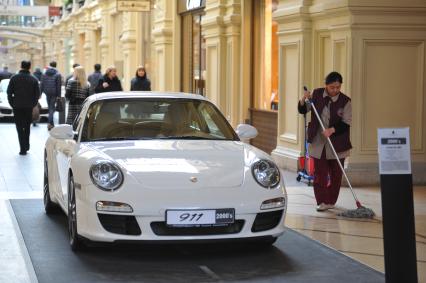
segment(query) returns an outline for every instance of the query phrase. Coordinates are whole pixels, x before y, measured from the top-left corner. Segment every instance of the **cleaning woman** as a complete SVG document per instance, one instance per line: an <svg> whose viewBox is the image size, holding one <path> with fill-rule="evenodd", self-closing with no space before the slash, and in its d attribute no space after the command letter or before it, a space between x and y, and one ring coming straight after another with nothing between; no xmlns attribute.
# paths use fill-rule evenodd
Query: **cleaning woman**
<svg viewBox="0 0 426 283"><path fill-rule="evenodd" d="M352 119L352 114L351 99L340 91L343 80L341 75L337 72L331 72L325 79L325 87L316 89L311 93L306 89L303 96L298 103L298 109L299 113L304 114L311 110L311 105L304 102L310 99L317 109L326 130L322 129L316 115L311 112L311 121L308 127L308 139L310 156L314 158L314 192L317 203L317 211L325 211L333 208L338 199L342 178L342 172L330 146L326 138L330 138L341 164L344 164L345 158L349 156L350 150L352 147L350 140L350 127Z"/></svg>

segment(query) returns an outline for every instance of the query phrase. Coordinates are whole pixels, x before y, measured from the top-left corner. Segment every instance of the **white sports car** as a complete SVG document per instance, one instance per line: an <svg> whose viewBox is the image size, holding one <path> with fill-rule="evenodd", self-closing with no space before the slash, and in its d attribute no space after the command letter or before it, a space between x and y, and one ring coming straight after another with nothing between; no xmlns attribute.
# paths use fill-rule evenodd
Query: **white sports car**
<svg viewBox="0 0 426 283"><path fill-rule="evenodd" d="M13 117L13 111L8 101L7 96L7 90L9 83L10 79L2 79L0 83L0 118L9 117ZM39 102L41 107L40 112L40 116L45 118L46 120L48 116L48 107L45 94L43 92L42 95L39 100Z"/></svg>
<svg viewBox="0 0 426 283"><path fill-rule="evenodd" d="M92 95L84 102L81 112L72 125L59 125L51 130L45 148L44 206L47 213L52 213L58 205L68 216L70 243L72 250L80 249L87 240L109 242L143 240L166 240L171 241L192 240L246 239L271 245L285 230L284 221L287 203L286 189L279 170L269 155L241 141L256 137L256 129L248 125L239 125L235 132L217 108L203 96L179 93L135 92L117 92Z"/></svg>

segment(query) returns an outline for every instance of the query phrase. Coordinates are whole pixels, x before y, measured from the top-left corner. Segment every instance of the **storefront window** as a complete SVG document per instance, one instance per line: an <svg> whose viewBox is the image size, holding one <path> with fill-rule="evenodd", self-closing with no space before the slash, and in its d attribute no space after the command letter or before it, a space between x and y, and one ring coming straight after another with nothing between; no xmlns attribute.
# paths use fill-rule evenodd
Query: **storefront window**
<svg viewBox="0 0 426 283"><path fill-rule="evenodd" d="M277 0L263 0L261 1L254 1L253 11L255 21L253 39L254 44L253 57L253 61L255 66L253 75L256 80L253 84L254 94L254 108L265 110L277 110L279 105L278 82L278 35L277 37L278 24L272 20L272 15Z"/></svg>
<svg viewBox="0 0 426 283"><path fill-rule="evenodd" d="M205 39L202 35L201 30L201 23L202 15L193 15L192 36L192 42L193 50L192 59L193 63L192 82L192 91L197 94L204 95L205 91L205 72L206 68L205 63Z"/></svg>
<svg viewBox="0 0 426 283"><path fill-rule="evenodd" d="M182 17L182 49L181 69L182 79L181 90L184 92L194 93L202 95L205 95L206 48L206 42L203 33L203 29L201 24L204 14L205 0L190 1L182 0L178 2L178 13L180 13Z"/></svg>

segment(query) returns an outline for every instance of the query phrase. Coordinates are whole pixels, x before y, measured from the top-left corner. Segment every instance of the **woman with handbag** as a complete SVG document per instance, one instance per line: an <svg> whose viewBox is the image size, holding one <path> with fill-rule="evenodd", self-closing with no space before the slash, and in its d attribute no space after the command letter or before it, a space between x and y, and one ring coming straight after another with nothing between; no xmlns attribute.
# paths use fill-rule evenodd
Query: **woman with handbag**
<svg viewBox="0 0 426 283"><path fill-rule="evenodd" d="M79 66L74 69L74 73L72 78L68 82L66 86L66 90L65 97L69 100L68 109L68 113L66 123L71 125L76 117L79 113L81 109L82 104L87 97L89 96L90 92L90 84L87 80L86 74L83 66Z"/></svg>

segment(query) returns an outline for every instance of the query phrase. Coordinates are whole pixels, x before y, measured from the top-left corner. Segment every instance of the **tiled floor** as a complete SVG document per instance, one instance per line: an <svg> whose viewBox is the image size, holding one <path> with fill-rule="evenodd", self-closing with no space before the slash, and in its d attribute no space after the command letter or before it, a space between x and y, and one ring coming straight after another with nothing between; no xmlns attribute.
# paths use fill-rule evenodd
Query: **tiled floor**
<svg viewBox="0 0 426 283"><path fill-rule="evenodd" d="M376 213L376 217L372 220L356 219L348 219L337 216L338 211L344 208L348 208L352 209L356 207L354 201L347 188L343 188L337 204L337 209L324 212L315 212L314 197L312 188L302 184L298 186L287 186L289 197L288 215L286 221L287 226L292 228L353 258L384 273L383 229L381 218L381 209L380 188L356 188L357 195L364 206L371 208ZM426 282L426 187L414 187L414 197L416 236L417 266L419 282Z"/></svg>
<svg viewBox="0 0 426 283"><path fill-rule="evenodd" d="M285 172L286 181L289 197L288 215L286 221L287 226L298 231L378 270L384 272L384 267L380 192L379 188L356 188L357 194L363 205L373 209L378 216L372 220L364 220L344 219L335 215L341 208L355 208L355 204L348 189L343 188L338 203L338 209L320 213L315 211L313 191L311 187L295 181L295 173ZM37 127L32 127L31 138L31 149L27 156L18 156L19 149L15 127L10 123L0 123L0 216L0 270L0 282L26 282L31 278L32 272L30 267L27 272L24 263L29 261L24 247L15 228L13 214L6 199L21 198L42 198L43 171L43 154L44 142L48 135L45 123L41 124ZM426 282L426 187L416 187L414 191L418 267L419 281ZM1 279L7 278L11 279L11 274L15 274L14 281L4 281Z"/></svg>

